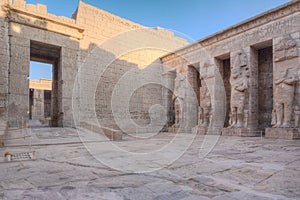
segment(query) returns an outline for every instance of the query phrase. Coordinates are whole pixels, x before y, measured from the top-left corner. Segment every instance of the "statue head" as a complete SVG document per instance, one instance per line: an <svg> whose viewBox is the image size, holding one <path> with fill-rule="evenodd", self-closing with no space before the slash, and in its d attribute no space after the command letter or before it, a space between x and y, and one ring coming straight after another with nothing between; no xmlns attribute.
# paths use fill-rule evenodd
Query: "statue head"
<svg viewBox="0 0 300 200"><path fill-rule="evenodd" d="M234 64L235 67L239 67L246 66L248 64L247 61L247 56L243 49L242 49L237 53L237 57Z"/></svg>

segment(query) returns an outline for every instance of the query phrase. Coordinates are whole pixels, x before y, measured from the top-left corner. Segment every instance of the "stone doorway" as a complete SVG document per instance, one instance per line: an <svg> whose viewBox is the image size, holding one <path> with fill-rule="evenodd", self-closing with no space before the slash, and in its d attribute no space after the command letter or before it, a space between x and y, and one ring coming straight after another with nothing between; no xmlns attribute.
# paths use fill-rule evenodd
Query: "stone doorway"
<svg viewBox="0 0 300 200"><path fill-rule="evenodd" d="M258 60L258 104L259 114L258 121L259 129L262 130L267 127L271 127L272 116L273 104L273 53L272 46L267 46L269 47L260 48L257 50Z"/></svg>
<svg viewBox="0 0 300 200"><path fill-rule="evenodd" d="M47 82L46 84L50 85L48 89L30 89L29 95L30 109L29 117L33 118L32 105L34 100L30 98L37 98L42 101L39 101L41 110L40 114L42 118L48 119L46 122L49 126L54 127L63 127L62 97L62 86L63 80L62 82L61 57L61 47L43 43L34 41L30 41L30 60L32 61L50 64L52 65L52 80L42 79L40 80L41 84ZM51 81L51 83L48 82Z"/></svg>
<svg viewBox="0 0 300 200"><path fill-rule="evenodd" d="M231 86L230 82L231 70L231 63L230 54L223 56L222 58L216 59L216 63L217 63L219 67L219 71L222 77L225 91L226 95L226 114L224 123L224 127L229 127L230 123L230 116L231 98Z"/></svg>

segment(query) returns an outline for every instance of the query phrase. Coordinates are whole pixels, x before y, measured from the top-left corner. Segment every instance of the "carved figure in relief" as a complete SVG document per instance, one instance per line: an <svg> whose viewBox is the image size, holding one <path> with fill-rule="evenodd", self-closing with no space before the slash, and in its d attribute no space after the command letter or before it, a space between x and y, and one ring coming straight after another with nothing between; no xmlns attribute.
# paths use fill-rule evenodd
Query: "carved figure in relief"
<svg viewBox="0 0 300 200"><path fill-rule="evenodd" d="M200 103L198 117L198 126L203 127L208 127L209 124L211 120L211 110L212 110L210 93L206 84L206 81L209 80L215 76L214 73L214 62L212 59L208 59L203 62L203 63L199 69L201 83L200 90ZM199 65L200 67L200 62Z"/></svg>
<svg viewBox="0 0 300 200"><path fill-rule="evenodd" d="M174 123L173 127L179 127L180 121L182 117L181 114L182 113L181 110L180 101L177 97L176 99L175 97L174 102L175 118L175 125Z"/></svg>
<svg viewBox="0 0 300 200"><path fill-rule="evenodd" d="M185 96L185 78L183 77L177 76L175 80L175 89L173 99L174 104L175 118L175 125L174 123L173 127L179 127L181 119L182 119L182 108L183 110L181 103L184 100Z"/></svg>
<svg viewBox="0 0 300 200"><path fill-rule="evenodd" d="M198 119L199 119L198 124L199 125L203 127L207 127L208 126L210 122L211 110L211 103L210 94L207 87L204 82L204 78L202 75L200 78L202 83L203 83L201 88L200 86L200 103L199 112L201 112Z"/></svg>
<svg viewBox="0 0 300 200"><path fill-rule="evenodd" d="M249 69L247 65L247 56L242 50L240 53L239 51L237 58L233 67L231 71L230 83L231 85L231 110L230 117L231 115L230 122L231 120L230 128L237 127L243 127L244 125L244 114L245 102L248 89L249 85Z"/></svg>
<svg viewBox="0 0 300 200"><path fill-rule="evenodd" d="M276 120L276 124L272 127L276 128L281 127L292 127L291 122L293 112L292 110L295 93L295 87L297 79L296 78L295 74L289 69L285 69L280 71L275 79L275 94L274 98L275 102L275 110L272 112L275 112L276 119L272 119L274 123Z"/></svg>

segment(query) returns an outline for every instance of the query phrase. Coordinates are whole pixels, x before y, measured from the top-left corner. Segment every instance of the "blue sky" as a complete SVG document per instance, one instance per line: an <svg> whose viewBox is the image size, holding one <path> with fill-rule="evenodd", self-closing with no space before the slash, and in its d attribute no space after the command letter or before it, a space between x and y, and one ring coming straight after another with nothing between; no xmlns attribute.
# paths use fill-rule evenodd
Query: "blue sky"
<svg viewBox="0 0 300 200"><path fill-rule="evenodd" d="M150 27L154 27L158 26L179 32L194 40L197 40L221 30L242 21L268 10L290 1L288 0L184 0L186 1L180 0L82 0L84 2L140 24ZM49 12L56 15L71 17L73 12L76 10L78 4L78 0L26 0L27 3L35 4L39 3L47 5ZM49 70L44 73L40 72L43 70L37 70L32 67L30 78L35 79L42 77L49 78ZM47 69L52 67L41 66L43 67L40 69Z"/></svg>

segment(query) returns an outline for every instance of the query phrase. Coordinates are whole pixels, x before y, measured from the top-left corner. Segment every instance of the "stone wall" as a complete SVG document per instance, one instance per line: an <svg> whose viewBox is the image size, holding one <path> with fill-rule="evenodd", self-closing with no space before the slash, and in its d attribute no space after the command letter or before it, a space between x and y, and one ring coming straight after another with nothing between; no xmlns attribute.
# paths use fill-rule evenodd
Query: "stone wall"
<svg viewBox="0 0 300 200"><path fill-rule="evenodd" d="M300 1L293 1L228 28L173 53L162 57L161 59L163 63L183 72L187 69L189 64L198 63L200 66L199 72L205 66L202 64L209 60L213 63L215 71L215 88L211 90L212 100L212 110L221 116L215 115L213 119L217 118L216 121L221 122L231 103L225 106L217 108L223 102L228 101L229 92L228 85L225 80L220 83L217 78L225 73L220 70L223 60L230 58L231 75L239 54L243 57L244 63L241 67L249 70L249 77L246 79L248 87L243 98L245 98L243 115L242 120L243 124L238 132L244 131L246 136L250 133L257 134L256 130L263 130L271 125L271 121L270 110L273 110L273 103L275 96L273 101L271 100L272 94L272 86L275 82L275 78L281 69L289 69L289 74L299 74L299 48L300 12L299 11ZM299 75L298 76L293 97L293 106L299 102ZM281 40L285 40L288 47L275 47L282 44ZM220 86L228 95L220 95ZM179 59L188 61L185 63L178 62ZM274 59L272 62L272 51L275 52ZM223 129L218 129L219 135ZM276 48L278 52L276 57ZM270 74L274 73L274 77Z"/></svg>
<svg viewBox="0 0 300 200"><path fill-rule="evenodd" d="M5 20L6 13L5 11L5 7L4 7L0 9L0 39L1 37L0 44L0 61L1 59L0 66L0 116L0 120L4 121L5 124L7 121L7 115L8 95L8 76L9 56L10 55L9 48L9 40L8 29L8 25ZM0 5L4 5L10 1L4 0L0 0Z"/></svg>
<svg viewBox="0 0 300 200"><path fill-rule="evenodd" d="M0 0L2 8L0 12L1 38L1 75L0 108L0 116L7 119L10 126L17 126L20 119L28 119L29 104L28 99L28 86L29 64L30 60L53 64L53 104L55 109L52 118L52 126L75 126L74 118L88 120L93 116L106 126L115 126L110 106L111 102L110 96L118 80L129 70L142 69L155 62L157 58L186 44L185 40L177 37L171 32L161 28L149 29L143 26L89 5L80 1L77 9L73 15L72 19L51 14L47 12L47 6L39 4L35 5L28 4L23 0L8 1ZM133 96L129 106L132 117L138 124L143 125L149 122L148 110L153 104L161 103L161 87L149 85L137 89ZM156 68L155 75L163 73L160 68ZM140 30L135 35L127 32L133 30ZM135 80L129 80L128 85L133 84ZM89 69L85 68L85 63L89 63ZM140 78L145 81L148 76ZM100 76L97 71L103 72ZM74 114L74 105L77 110ZM99 67L99 63L104 64ZM90 104L90 99L94 100ZM121 32L125 35L120 36Z"/></svg>
<svg viewBox="0 0 300 200"><path fill-rule="evenodd" d="M7 31L3 38L9 38L6 40L8 47L8 53L6 57L9 61L6 67L6 73L8 74L7 95L7 105L8 121L10 126L18 126L20 119L28 119L29 103L29 85L27 77L29 76L29 64L31 57L31 42L34 41L41 44L57 46L61 47L61 58L57 64L57 68L62 67L64 72L60 76L58 81L64 80L64 84L61 85L60 96L59 113L65 120L61 120L59 124L60 126L73 124L71 108L71 95L70 91L72 90L77 69L76 60L77 54L79 47L77 39L83 30L76 25L74 20L68 20L63 17L56 17L47 13L45 7L40 5L35 6L27 4L24 1L16 0L13 5L11 2L2 2L1 5L4 9L5 13L1 18L6 17L5 24ZM45 55L41 55L37 61L48 62L54 62L50 56ZM51 54L49 49L49 55Z"/></svg>
<svg viewBox="0 0 300 200"><path fill-rule="evenodd" d="M73 16L77 24L85 28L84 38L80 42L81 52L80 50L78 62L82 69L82 82L93 82L92 85L80 83L81 94L87 99L82 99L81 104L80 118L89 119L97 117L98 120L90 123L99 123L103 126L114 128L118 128L115 122L112 110L112 95L118 81L129 72L135 71L136 77L129 79L125 83L128 88L134 86L137 78L142 82L147 82L147 77L155 76L159 78L162 72L160 68L156 68L149 74L142 73L143 70L156 61L158 57L185 45L186 41L177 37L171 32L161 28L149 29L136 23L121 18L105 11L96 8L82 2L80 2L77 10ZM118 97L119 101L118 104L129 107L130 115L134 122L141 126L145 126L150 122L149 109L152 105L161 104L161 97L162 91L161 86L148 84L144 86L136 89L130 98L129 106L123 99L123 95ZM97 58L91 58L93 53L97 54ZM124 115L120 110L117 114ZM91 102L90 97L95 98Z"/></svg>
<svg viewBox="0 0 300 200"><path fill-rule="evenodd" d="M189 132L196 126L202 127L211 124L213 129L205 130L218 135L223 127L239 129L234 133L252 133L270 126L274 118L274 113L279 112L278 101L279 97L275 81L282 75L295 79L292 84L294 89L291 106L295 113L291 113L290 123L296 125L300 96L300 72L299 68L300 26L299 1L293 1L224 30L188 46L186 41L176 36L171 32L158 27L153 30L89 5L80 1L72 19L49 14L45 5L31 5L22 0L0 0L1 8L0 13L0 54L1 60L0 67L0 117L8 121L10 126L17 126L19 120L28 118L29 103L28 98L28 80L30 60L53 64L53 104L55 109L52 116L53 126L73 126L83 121L119 129L119 120L129 118L125 123L132 131L145 127L144 131L149 131L146 126L152 121L151 112L156 104L164 105L168 110L167 114L169 127L178 128L176 123L183 122L185 131ZM168 87L174 89L174 94L160 85L167 82ZM165 64L169 69L163 68L160 64ZM128 108L128 113L124 108Z"/></svg>

